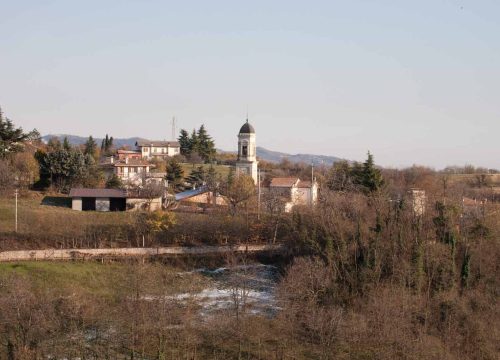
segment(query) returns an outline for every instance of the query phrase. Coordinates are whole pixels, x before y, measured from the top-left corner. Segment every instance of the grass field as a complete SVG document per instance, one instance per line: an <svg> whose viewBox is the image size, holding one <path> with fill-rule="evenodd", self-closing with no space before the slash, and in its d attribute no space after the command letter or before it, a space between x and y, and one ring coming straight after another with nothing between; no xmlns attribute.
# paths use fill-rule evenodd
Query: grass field
<svg viewBox="0 0 500 360"><path fill-rule="evenodd" d="M68 198L63 196L57 197L44 195L34 192L26 192L18 201L18 232L14 234L15 222L15 200L11 197L0 197L0 250L15 250L61 248L94 248L139 247L143 246L143 237L140 233L141 225L140 213L134 212L84 212L74 211L67 205ZM176 224L166 231L145 235L145 246L165 246L174 245L181 246L201 244L208 245L219 245L231 243L237 243L248 236L248 229L243 219L230 217L223 213L215 215L211 214L209 219L205 214L179 212L174 214ZM59 206L49 205L45 204L58 204Z"/></svg>
<svg viewBox="0 0 500 360"><path fill-rule="evenodd" d="M63 196L59 197L47 197L35 192L30 192L19 198L18 203L18 231L21 233L35 233L52 232L56 234L71 234L90 224L96 225L105 224L123 224L132 221L133 213L119 213L111 212L107 213L89 212L80 212L74 211L69 207L68 198ZM15 225L15 202L14 197L0 197L0 232L10 232L14 231Z"/></svg>
<svg viewBox="0 0 500 360"><path fill-rule="evenodd" d="M32 287L61 294L70 293L74 290L103 298L112 299L130 290L131 282L135 278L141 279L141 286L144 292L152 294L157 294L161 288L162 295L188 291L199 291L210 281L197 273L185 273L181 276L178 275L183 270L167 265L151 263L141 264L137 262L123 263L73 262L18 262L14 263L0 263L0 279L11 276L19 276L27 281Z"/></svg>

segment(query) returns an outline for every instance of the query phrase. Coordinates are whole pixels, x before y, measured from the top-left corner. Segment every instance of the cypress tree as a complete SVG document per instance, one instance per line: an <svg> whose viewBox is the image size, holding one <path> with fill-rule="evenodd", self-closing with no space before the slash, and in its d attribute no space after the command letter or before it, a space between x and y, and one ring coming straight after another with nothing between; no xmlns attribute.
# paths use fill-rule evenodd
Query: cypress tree
<svg viewBox="0 0 500 360"><path fill-rule="evenodd" d="M107 156L111 155L113 148L113 136L109 137L107 133L105 137L102 141L101 148L101 153L106 156Z"/></svg>
<svg viewBox="0 0 500 360"><path fill-rule="evenodd" d="M95 141L92 136L89 136L84 146L84 154L89 155L95 158L96 156L97 149L97 145Z"/></svg>
<svg viewBox="0 0 500 360"><path fill-rule="evenodd" d="M68 151L71 150L71 146L69 142L67 137L64 137L63 144L63 149Z"/></svg>
<svg viewBox="0 0 500 360"><path fill-rule="evenodd" d="M467 288L468 286L468 282L470 275L470 267L471 257L467 250L466 249L464 256L464 260L462 265L461 274L461 283L463 288Z"/></svg>

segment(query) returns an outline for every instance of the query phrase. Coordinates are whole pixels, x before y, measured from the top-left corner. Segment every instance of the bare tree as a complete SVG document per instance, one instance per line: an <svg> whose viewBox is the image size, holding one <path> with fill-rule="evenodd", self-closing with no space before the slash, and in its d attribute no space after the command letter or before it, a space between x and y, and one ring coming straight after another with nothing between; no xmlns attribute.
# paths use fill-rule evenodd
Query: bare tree
<svg viewBox="0 0 500 360"><path fill-rule="evenodd" d="M253 179L249 176L244 175L240 175L229 181L228 181L221 187L222 193L228 200L231 209L231 213L235 215L239 206L248 202L255 194L255 185Z"/></svg>

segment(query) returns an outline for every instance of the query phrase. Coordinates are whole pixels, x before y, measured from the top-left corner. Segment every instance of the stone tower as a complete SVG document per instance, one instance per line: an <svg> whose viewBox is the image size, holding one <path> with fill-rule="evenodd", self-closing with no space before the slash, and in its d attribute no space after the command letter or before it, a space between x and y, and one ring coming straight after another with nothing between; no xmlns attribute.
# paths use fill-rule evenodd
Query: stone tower
<svg viewBox="0 0 500 360"><path fill-rule="evenodd" d="M236 164L236 174L244 174L252 177L255 183L257 184L258 170L258 163L256 155L256 135L253 126L249 123L247 118L246 123L242 126L238 135L238 156Z"/></svg>

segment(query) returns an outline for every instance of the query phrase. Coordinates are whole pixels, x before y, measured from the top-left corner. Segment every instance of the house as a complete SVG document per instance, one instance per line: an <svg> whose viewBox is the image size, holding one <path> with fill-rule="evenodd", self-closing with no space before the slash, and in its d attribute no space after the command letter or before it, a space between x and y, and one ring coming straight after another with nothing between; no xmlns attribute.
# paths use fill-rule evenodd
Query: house
<svg viewBox="0 0 500 360"><path fill-rule="evenodd" d="M283 199L285 206L285 211L290 212L294 206L301 205L307 205L311 206L317 204L318 194L318 185L316 181L304 181L294 177L281 177L277 178L273 178L268 188L268 194L278 196Z"/></svg>
<svg viewBox="0 0 500 360"><path fill-rule="evenodd" d="M462 208L463 212L462 216L474 217L483 216L485 212L485 208L489 201L485 198L478 198L462 197Z"/></svg>
<svg viewBox="0 0 500 360"><path fill-rule="evenodd" d="M149 141L145 140L136 142L137 151L140 152L143 159L164 159L167 157L171 157L180 154L180 146L179 142L173 141Z"/></svg>
<svg viewBox="0 0 500 360"><path fill-rule="evenodd" d="M420 216L424 215L426 207L426 201L427 199L425 190L414 188L413 188L408 191L408 194L413 211L416 216Z"/></svg>
<svg viewBox="0 0 500 360"><path fill-rule="evenodd" d="M144 159L131 158L127 157L123 159L116 159L113 155L99 164L108 178L114 174L124 182L140 184L155 165Z"/></svg>
<svg viewBox="0 0 500 360"><path fill-rule="evenodd" d="M125 160L126 158L131 159L142 159L142 153L138 150L128 150L118 149L116 153L118 160Z"/></svg>
<svg viewBox="0 0 500 360"><path fill-rule="evenodd" d="M118 211L151 210L150 211L162 209L162 196L158 196L147 198L136 193L130 193L122 189L104 189L82 188L71 189L69 196L72 200L72 209L78 211L97 211L101 212Z"/></svg>

